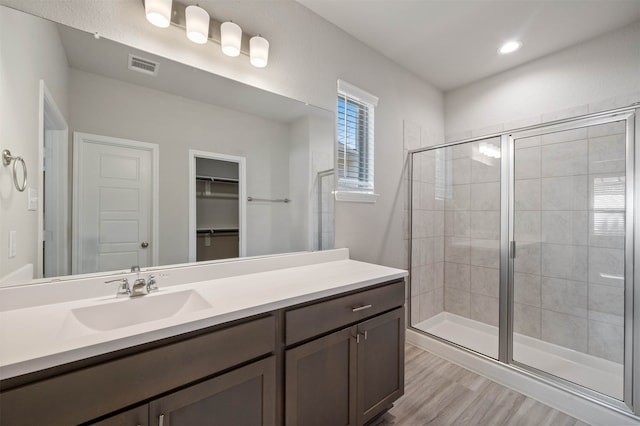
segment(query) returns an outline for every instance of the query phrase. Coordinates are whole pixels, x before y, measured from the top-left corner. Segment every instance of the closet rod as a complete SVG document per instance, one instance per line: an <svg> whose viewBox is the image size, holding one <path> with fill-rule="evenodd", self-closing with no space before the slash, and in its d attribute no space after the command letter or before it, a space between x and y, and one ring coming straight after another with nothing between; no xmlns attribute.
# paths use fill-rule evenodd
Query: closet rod
<svg viewBox="0 0 640 426"><path fill-rule="evenodd" d="M261 198L247 197L247 201L252 202L252 201L271 202L277 202L288 203L292 201L293 200L287 199L289 198L279 199L265 199Z"/></svg>

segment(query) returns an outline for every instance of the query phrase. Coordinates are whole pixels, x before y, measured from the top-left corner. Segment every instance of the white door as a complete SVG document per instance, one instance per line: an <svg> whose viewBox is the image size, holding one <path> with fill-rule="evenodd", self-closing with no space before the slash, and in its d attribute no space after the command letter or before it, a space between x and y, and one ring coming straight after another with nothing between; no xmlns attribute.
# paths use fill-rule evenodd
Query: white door
<svg viewBox="0 0 640 426"><path fill-rule="evenodd" d="M154 183L157 145L140 142L86 134L74 133L74 224L73 273L85 273L127 269L134 265L145 267L153 264L155 246L154 235L154 195L157 187Z"/></svg>

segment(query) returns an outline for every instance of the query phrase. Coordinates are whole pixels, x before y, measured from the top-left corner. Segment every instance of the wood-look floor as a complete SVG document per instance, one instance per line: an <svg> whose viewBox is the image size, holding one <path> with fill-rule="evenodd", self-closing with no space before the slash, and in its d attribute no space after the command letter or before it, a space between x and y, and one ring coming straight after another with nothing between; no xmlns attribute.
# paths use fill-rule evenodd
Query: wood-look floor
<svg viewBox="0 0 640 426"><path fill-rule="evenodd" d="M505 425L560 426L587 425L581 421L463 368L411 345L406 346L405 377L405 395L396 402L393 408L380 419L379 426L457 425L485 425L494 426Z"/></svg>

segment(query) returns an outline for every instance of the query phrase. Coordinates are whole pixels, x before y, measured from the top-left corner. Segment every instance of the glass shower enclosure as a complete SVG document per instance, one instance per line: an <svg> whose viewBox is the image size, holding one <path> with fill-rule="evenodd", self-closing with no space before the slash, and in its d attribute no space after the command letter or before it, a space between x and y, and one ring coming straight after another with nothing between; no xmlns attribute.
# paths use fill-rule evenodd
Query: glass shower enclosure
<svg viewBox="0 0 640 426"><path fill-rule="evenodd" d="M640 368L634 335L640 331L634 309L640 309L640 290L635 291L634 281L634 223L636 191L634 142L638 131L637 107L629 107L478 138L410 151L410 323L412 329L503 364L516 367L573 392L627 412L639 411L637 372Z"/></svg>

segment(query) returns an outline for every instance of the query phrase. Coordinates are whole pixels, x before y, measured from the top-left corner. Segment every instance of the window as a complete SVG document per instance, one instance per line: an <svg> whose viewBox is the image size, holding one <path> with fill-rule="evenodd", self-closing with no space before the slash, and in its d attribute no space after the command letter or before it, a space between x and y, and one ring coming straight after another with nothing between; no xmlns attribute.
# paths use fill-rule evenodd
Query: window
<svg viewBox="0 0 640 426"><path fill-rule="evenodd" d="M338 179L336 195L336 200L347 201L375 202L376 196L374 192L374 109L378 102L378 98L346 82L338 80L337 116L337 161Z"/></svg>

